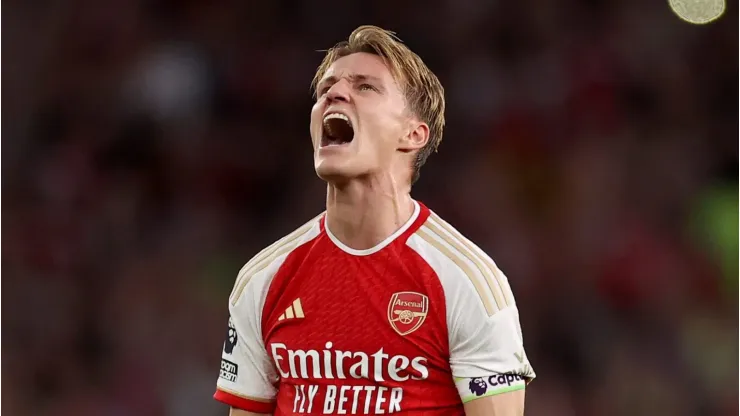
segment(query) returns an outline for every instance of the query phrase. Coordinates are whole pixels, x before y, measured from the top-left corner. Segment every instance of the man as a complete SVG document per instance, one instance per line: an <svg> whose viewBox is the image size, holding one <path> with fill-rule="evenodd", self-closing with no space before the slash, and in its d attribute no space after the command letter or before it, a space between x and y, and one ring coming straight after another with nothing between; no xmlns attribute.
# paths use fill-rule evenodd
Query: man
<svg viewBox="0 0 740 416"><path fill-rule="evenodd" d="M316 97L310 123L316 173L327 182L327 211L256 255L240 272L229 300L230 326L224 349L215 398L231 406L231 415L362 414L447 415L523 415L525 383L535 377L524 351L517 309L507 280L487 255L426 207L410 197L410 189L426 159L441 142L445 107L442 85L421 60L390 33L374 26L362 26L328 52L313 81Z"/></svg>

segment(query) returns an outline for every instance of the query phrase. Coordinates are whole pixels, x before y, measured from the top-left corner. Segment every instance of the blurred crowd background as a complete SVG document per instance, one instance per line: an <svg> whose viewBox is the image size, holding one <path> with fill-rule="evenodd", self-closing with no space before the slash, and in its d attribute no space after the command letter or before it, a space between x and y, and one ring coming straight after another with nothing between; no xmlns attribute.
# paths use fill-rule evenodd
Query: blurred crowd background
<svg viewBox="0 0 740 416"><path fill-rule="evenodd" d="M226 328L227 298L240 266L259 250L323 210L325 185L314 175L308 125L312 99L309 84L325 50L360 24L375 24L393 30L427 61L446 86L449 125L439 152L430 159L412 193L485 249L508 275L518 300L528 354L539 377L527 390L527 415L732 415L738 413L738 12L733 1L723 17L711 25L693 26L678 19L663 0L578 0L272 1L17 0L5 3L3 85L2 412L8 415L227 415L228 408L212 400Z"/></svg>

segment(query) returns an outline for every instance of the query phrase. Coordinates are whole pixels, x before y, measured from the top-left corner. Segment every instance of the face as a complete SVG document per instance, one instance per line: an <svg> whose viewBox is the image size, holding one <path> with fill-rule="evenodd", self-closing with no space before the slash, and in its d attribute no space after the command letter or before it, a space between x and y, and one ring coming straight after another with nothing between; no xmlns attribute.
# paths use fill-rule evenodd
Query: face
<svg viewBox="0 0 740 416"><path fill-rule="evenodd" d="M317 100L312 110L310 130L314 149L315 168L318 176L327 181L341 181L390 171L406 151L419 125L407 112L404 96L381 58L367 53L356 53L338 59L328 69L317 85Z"/></svg>

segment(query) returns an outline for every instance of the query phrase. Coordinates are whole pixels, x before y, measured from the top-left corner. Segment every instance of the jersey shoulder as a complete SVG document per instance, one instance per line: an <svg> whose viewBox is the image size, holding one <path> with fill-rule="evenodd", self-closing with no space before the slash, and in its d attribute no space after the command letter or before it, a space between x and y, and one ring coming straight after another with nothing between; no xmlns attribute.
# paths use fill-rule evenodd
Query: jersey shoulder
<svg viewBox="0 0 740 416"><path fill-rule="evenodd" d="M483 250L431 210L428 218L407 241L407 245L419 254L434 271L440 280L448 300L456 299L460 301L474 301L487 316L492 316L501 310L514 305L514 298L506 276Z"/></svg>
<svg viewBox="0 0 740 416"><path fill-rule="evenodd" d="M259 282L259 286L268 286L271 278L278 270L288 256L299 247L317 237L323 231L322 219L326 212L322 213L273 243L251 258L240 270L230 296L230 301L233 306L239 301L247 287ZM261 291L266 288L257 288Z"/></svg>

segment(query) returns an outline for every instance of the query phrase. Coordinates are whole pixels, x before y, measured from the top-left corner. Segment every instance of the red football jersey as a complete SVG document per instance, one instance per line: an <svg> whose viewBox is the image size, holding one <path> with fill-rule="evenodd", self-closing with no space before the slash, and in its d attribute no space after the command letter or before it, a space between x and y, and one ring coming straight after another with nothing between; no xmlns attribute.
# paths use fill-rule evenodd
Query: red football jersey
<svg viewBox="0 0 740 416"><path fill-rule="evenodd" d="M230 318L215 398L235 408L278 415L317 414L352 414L463 415L463 403L477 398L519 389L535 376L524 351L517 309L507 279L487 255L421 203L416 203L414 214L404 226L376 247L357 251L342 244L325 226L323 214L259 253L241 269L230 297Z"/></svg>

